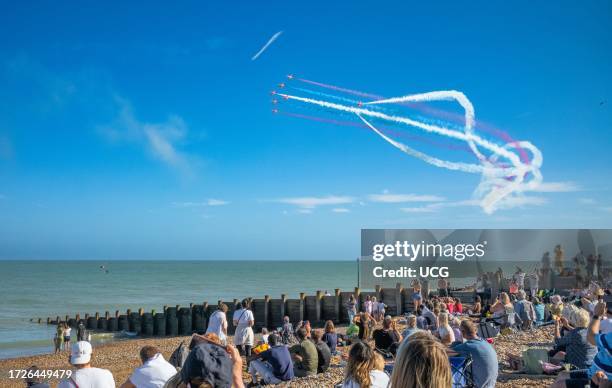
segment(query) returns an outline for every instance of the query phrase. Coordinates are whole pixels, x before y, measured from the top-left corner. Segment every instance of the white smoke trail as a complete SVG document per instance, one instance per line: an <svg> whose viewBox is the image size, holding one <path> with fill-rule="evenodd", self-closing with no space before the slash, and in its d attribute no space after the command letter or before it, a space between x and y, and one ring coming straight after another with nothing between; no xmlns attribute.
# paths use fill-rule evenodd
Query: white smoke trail
<svg viewBox="0 0 612 388"><path fill-rule="evenodd" d="M362 108L357 108L319 100L280 93L281 97L340 111L354 113L371 129L389 143L403 152L438 167L472 173L481 173L481 182L475 191L475 195L481 197L481 207L489 214L497 210L500 201L512 194L535 189L542 181L540 170L543 160L541 152L532 143L525 141L517 142L500 146L478 136L474 132L474 121L475 115L473 105L463 93L456 91L437 91L370 102L365 105L442 100L450 100L455 101L461 105L465 112L465 124L463 132L436 125L425 123L408 118L384 113ZM414 149L385 135L363 117L371 117L416 127L425 131L467 142L471 149L479 160L480 164L475 164L447 161L436 158ZM528 149L532 154L532 160L527 163L523 163L516 153L509 151L508 147ZM500 156L511 163L511 167L500 167L496 164ZM490 157L485 157L480 151L478 146L493 153ZM529 181L525 183L525 177L529 174L533 175Z"/></svg>
<svg viewBox="0 0 612 388"><path fill-rule="evenodd" d="M280 31L276 33L267 41L267 43L250 59L253 61L254 61L271 45L283 32L284 31Z"/></svg>

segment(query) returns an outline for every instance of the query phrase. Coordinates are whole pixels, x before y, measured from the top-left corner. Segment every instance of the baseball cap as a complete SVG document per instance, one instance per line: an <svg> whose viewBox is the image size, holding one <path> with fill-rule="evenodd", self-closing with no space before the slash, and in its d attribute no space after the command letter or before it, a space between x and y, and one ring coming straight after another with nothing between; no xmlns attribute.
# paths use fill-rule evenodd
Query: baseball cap
<svg viewBox="0 0 612 388"><path fill-rule="evenodd" d="M72 345L71 352L70 362L74 365L80 365L89 363L91 359L92 347L90 343L86 341L79 341Z"/></svg>

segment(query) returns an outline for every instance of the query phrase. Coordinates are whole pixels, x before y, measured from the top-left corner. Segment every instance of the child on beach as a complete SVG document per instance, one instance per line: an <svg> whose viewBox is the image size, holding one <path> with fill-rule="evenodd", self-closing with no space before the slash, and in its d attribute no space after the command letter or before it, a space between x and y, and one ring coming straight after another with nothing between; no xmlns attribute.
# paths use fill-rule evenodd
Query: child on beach
<svg viewBox="0 0 612 388"><path fill-rule="evenodd" d="M63 350L64 342L64 332L63 325L60 323L57 324L56 333L54 338L55 352L56 354L61 352Z"/></svg>
<svg viewBox="0 0 612 388"><path fill-rule="evenodd" d="M281 336L282 343L286 345L291 344L295 342L293 326L290 321L290 320L289 316L284 316L283 321L283 325L280 332Z"/></svg>
<svg viewBox="0 0 612 388"><path fill-rule="evenodd" d="M357 320L359 320L359 317L355 317L353 321L349 326L346 331L346 339L348 343L350 343L358 338L360 330L358 325L357 324Z"/></svg>

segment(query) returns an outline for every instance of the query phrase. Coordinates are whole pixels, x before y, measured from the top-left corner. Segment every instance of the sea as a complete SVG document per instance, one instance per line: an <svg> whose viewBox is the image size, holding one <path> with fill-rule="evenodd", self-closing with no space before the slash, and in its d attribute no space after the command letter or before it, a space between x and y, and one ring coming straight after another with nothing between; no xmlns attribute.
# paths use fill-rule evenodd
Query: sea
<svg viewBox="0 0 612 388"><path fill-rule="evenodd" d="M108 311L113 315L116 309L123 313L129 308L135 311L141 307L148 311L155 309L160 312L164 305L178 305L198 304L204 302L215 303L219 300L230 301L247 297L262 298L265 294L277 299L284 293L290 298L298 298L300 291L312 296L317 290L333 292L336 287L342 290L353 290L359 280L357 261L180 261L176 260L160 261L52 261L39 261L0 261L0 359L53 352L55 326L46 324L46 317L50 318L100 313ZM461 278L454 281L456 285L468 284L474 280L474 272L465 270L456 273ZM93 339L98 343L116 339L108 336L98 336ZM42 324L37 323L38 318L43 320Z"/></svg>

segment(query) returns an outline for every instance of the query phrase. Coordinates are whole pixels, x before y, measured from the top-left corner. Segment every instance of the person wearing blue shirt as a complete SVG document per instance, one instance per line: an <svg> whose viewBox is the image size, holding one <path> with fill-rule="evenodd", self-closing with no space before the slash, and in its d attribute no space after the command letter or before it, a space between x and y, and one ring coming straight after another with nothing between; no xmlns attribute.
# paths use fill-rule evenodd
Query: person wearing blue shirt
<svg viewBox="0 0 612 388"><path fill-rule="evenodd" d="M540 325L544 323L545 315L545 306L538 297L533 297L533 306L535 311L536 319L536 325Z"/></svg>
<svg viewBox="0 0 612 388"><path fill-rule="evenodd" d="M467 320L463 320L460 325L462 335L465 341L462 343L456 343L450 346L452 352L449 353L455 352L464 357L471 357L472 361L472 374L474 383L477 388L494 388L495 386L498 374L498 364L497 355L494 348L486 341L478 337L477 333L477 329L471 321Z"/></svg>
<svg viewBox="0 0 612 388"><path fill-rule="evenodd" d="M268 339L269 349L254 357L249 364L249 371L252 377L252 385L257 385L258 381L257 374L261 376L265 384L278 384L284 381L288 381L294 378L293 367L293 363L287 346L283 345L280 338L277 334L271 334Z"/></svg>

